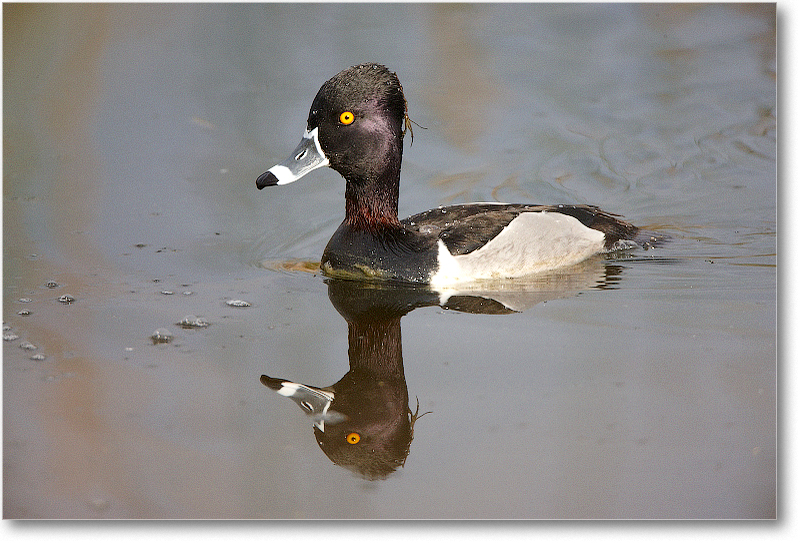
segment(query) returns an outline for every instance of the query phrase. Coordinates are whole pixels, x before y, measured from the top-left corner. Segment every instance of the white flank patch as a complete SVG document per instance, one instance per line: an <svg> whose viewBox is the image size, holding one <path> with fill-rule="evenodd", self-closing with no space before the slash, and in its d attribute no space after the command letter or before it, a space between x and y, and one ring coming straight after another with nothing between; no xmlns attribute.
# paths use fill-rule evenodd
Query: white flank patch
<svg viewBox="0 0 800 543"><path fill-rule="evenodd" d="M517 277L559 268L576 264L603 250L605 237L602 232L587 227L573 217L556 212L527 212L519 215L498 235L483 247L469 254L453 256L447 250L443 242L439 240L439 268L431 279L431 284L434 288L481 279L499 279Z"/></svg>

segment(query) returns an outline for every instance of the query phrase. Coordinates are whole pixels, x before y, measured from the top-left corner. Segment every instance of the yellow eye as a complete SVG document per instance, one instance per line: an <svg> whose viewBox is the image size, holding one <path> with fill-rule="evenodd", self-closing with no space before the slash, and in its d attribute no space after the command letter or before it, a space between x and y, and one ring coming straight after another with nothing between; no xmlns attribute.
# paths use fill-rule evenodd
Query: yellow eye
<svg viewBox="0 0 800 543"><path fill-rule="evenodd" d="M352 124L355 119L355 117L353 113L349 111L345 111L340 115L339 119L342 124L347 125Z"/></svg>
<svg viewBox="0 0 800 543"><path fill-rule="evenodd" d="M360 435L354 432L349 434L346 437L346 439L349 444L357 444L360 440Z"/></svg>

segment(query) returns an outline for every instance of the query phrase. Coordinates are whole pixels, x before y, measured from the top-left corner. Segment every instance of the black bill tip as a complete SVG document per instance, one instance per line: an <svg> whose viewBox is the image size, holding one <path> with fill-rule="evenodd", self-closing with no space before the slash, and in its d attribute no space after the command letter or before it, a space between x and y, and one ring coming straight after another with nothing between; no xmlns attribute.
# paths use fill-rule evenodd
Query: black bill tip
<svg viewBox="0 0 800 543"><path fill-rule="evenodd" d="M258 177L256 184L257 188L260 190L268 186L274 186L278 184L278 178L274 174L268 171Z"/></svg>
<svg viewBox="0 0 800 543"><path fill-rule="evenodd" d="M286 380L275 378L273 378L263 374L260 378L261 383L266 386L274 390L278 390L282 387L282 383Z"/></svg>

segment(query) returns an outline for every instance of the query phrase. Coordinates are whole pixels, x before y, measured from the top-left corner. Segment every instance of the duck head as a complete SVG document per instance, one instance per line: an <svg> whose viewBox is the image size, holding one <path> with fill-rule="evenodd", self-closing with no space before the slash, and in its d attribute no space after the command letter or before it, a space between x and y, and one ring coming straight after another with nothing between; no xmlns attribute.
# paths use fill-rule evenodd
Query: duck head
<svg viewBox="0 0 800 543"><path fill-rule="evenodd" d="M365 183L385 175L385 171L396 169L398 176L402 150L402 142L407 124L407 107L402 88L396 74L379 64L362 64L344 70L323 84L313 101L308 118L306 130L297 149L286 159L257 178L257 188L291 183L317 168L329 166L341 174L348 182Z"/></svg>

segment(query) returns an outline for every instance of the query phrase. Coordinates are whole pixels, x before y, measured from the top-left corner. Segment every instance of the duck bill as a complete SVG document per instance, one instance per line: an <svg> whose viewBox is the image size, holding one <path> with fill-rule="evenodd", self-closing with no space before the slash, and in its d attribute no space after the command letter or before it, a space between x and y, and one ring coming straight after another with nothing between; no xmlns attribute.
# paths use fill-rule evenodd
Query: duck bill
<svg viewBox="0 0 800 543"><path fill-rule="evenodd" d="M289 184L318 168L329 165L329 161L320 145L318 135L318 126L312 130L305 132L300 143L289 158L274 166L258 178L256 183L259 190L269 186Z"/></svg>
<svg viewBox="0 0 800 543"><path fill-rule="evenodd" d="M308 414L312 416L315 426L324 432L324 424L329 415L328 410L334 399L334 393L319 388L285 380L262 375L261 380L262 384L273 390L282 396L290 398Z"/></svg>

